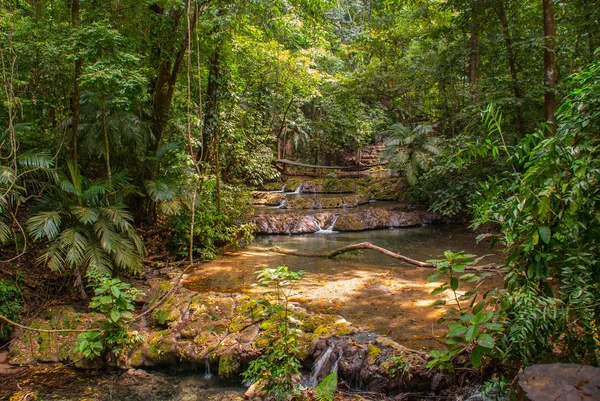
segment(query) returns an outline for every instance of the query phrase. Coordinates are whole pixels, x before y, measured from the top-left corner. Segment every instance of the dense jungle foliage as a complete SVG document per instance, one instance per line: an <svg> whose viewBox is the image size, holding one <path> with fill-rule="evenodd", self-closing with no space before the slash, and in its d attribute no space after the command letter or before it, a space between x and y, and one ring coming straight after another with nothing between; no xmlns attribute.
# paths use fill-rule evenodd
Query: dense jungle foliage
<svg viewBox="0 0 600 401"><path fill-rule="evenodd" d="M115 277L142 272L145 253L144 233L165 232L170 250L190 259L215 257L218 247L252 236L249 190L280 177L274 162L281 158L317 165L354 165L359 151L370 144L386 144L384 159L407 180L410 200L449 216L464 215L498 230L495 240L507 247L506 288L487 297L473 312L492 312L487 321L493 329L466 323L449 337L470 351L479 343L487 356L517 365L549 360L576 361L599 365L600 349L599 185L600 81L600 9L594 0L445 0L282 0L260 1L200 0L137 0L85 1L11 0L0 2L0 239L1 243L0 313L14 320L22 312L21 281L30 273L25 263L16 274L8 266L29 254L56 276L68 278L70 286L83 297ZM0 325L0 340L8 337L10 328Z"/></svg>

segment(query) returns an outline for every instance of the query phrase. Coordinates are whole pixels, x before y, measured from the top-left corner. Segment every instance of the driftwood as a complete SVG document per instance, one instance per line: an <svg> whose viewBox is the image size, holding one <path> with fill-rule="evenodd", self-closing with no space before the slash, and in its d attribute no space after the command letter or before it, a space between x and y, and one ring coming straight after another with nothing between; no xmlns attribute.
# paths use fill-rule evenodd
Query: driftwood
<svg viewBox="0 0 600 401"><path fill-rule="evenodd" d="M368 249L376 251L396 259L401 260L409 264L420 267L435 268L435 264L428 262L419 261L403 255L378 246L368 242L362 242L341 247L325 253L311 253L301 252L275 247L266 249L262 248L250 247L247 249L265 251L270 251L288 255L306 257L310 257L333 258L341 254L360 249ZM466 269L479 271L492 269L497 266L491 264L483 266L467 266Z"/></svg>

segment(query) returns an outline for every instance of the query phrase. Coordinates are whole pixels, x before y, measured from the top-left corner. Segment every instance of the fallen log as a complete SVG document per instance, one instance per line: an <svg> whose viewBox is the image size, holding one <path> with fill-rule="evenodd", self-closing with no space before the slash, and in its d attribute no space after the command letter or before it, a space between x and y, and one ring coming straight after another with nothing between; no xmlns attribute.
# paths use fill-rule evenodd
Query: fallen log
<svg viewBox="0 0 600 401"><path fill-rule="evenodd" d="M361 249L368 249L376 251L396 259L401 260L409 264L420 267L435 268L435 264L429 262L425 262L414 259L378 246L368 242L362 242L341 247L325 253L312 253L302 252L275 247L264 249L266 248L249 247L246 249L261 251L270 251L287 255L306 257L334 258L341 254ZM496 267L496 266L492 264L481 266L467 266L466 269L479 271L492 269Z"/></svg>

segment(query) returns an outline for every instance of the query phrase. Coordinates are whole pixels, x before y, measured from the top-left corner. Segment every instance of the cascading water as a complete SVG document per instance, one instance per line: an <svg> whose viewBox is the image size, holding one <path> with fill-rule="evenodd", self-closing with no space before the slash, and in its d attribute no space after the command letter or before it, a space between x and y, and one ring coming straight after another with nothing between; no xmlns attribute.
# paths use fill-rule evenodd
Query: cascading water
<svg viewBox="0 0 600 401"><path fill-rule="evenodd" d="M212 378L209 356L208 355L204 357L205 367L205 373L203 377L204 379L208 380Z"/></svg>
<svg viewBox="0 0 600 401"><path fill-rule="evenodd" d="M332 368L327 369L327 365L330 360L332 354L336 348L335 344L330 344L327 348L319 357L315 362L312 369L311 374L309 378L307 383L308 387L315 387L318 385L319 381L332 372L337 372L338 364L341 358L341 354L336 358L336 362L330 367Z"/></svg>
<svg viewBox="0 0 600 401"><path fill-rule="evenodd" d="M339 216L340 215L334 215L331 223L327 228L323 229L322 230L319 226L319 230L315 233L327 234L338 233L335 231L333 231L333 228Z"/></svg>

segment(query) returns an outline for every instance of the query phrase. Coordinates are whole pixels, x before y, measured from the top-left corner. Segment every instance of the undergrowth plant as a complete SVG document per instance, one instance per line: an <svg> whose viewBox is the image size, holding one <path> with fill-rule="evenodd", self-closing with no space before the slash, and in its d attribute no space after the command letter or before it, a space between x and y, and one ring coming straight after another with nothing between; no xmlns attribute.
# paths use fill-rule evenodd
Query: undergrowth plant
<svg viewBox="0 0 600 401"><path fill-rule="evenodd" d="M287 266L279 266L275 268L265 268L257 272L258 286L269 289L256 301L259 314L266 322L265 336L269 343L265 355L251 362L248 369L242 374L245 379L258 384L271 396L278 400L289 399L299 399L301 392L301 388L299 384L301 364L297 345L298 337L302 332L301 328L302 322L293 317L290 313L290 297L293 293L295 284L300 281L305 271L290 271Z"/></svg>
<svg viewBox="0 0 600 401"><path fill-rule="evenodd" d="M600 227L600 157L600 111L600 62L597 61L571 78L572 90L558 110L556 136L547 136L547 130L542 128L522 139L518 145L504 151L510 155L509 164L513 167L508 172L495 176L481 187L475 208L476 225L491 223L500 226L500 238L507 249L506 295L501 300L502 312L505 316L507 329L502 339L502 347L508 356L529 364L544 359L571 360L578 363L600 364L600 333L598 326L600 315L600 254L599 249ZM491 118L488 123L502 136L499 118Z"/></svg>
<svg viewBox="0 0 600 401"><path fill-rule="evenodd" d="M123 202L125 196L136 191L129 183L126 171L113 173L111 180L89 180L81 174L77 165L69 161L68 166L68 175L58 171L55 184L50 187L38 207L27 221L27 226L30 234L34 239L47 241L47 245L38 258L38 262L47 266L54 271L60 273L70 270L75 277L75 283L84 297L84 277L109 277L114 271L123 270L134 273L141 272L144 246L133 225L133 218Z"/></svg>
<svg viewBox="0 0 600 401"><path fill-rule="evenodd" d="M445 259L429 260L436 265L437 272L429 277L429 281L447 280L431 292L433 296L450 290L453 297L453 306L448 309L440 321L448 322L448 332L445 334L447 349L442 351L434 350L430 354L432 358L427 364L427 368L453 369L452 362L455 357L465 352L469 352L471 364L476 368L480 368L484 355L497 356L496 341L495 336L503 330L503 326L495 321L496 315L494 311L489 309L485 297L477 302L479 293L478 288L482 278L474 273L465 273L466 268L477 263L481 258L475 259L475 255L458 252L444 251ZM479 283L473 289L460 294L459 287L461 282L466 283ZM446 300L438 300L434 305L446 305Z"/></svg>
<svg viewBox="0 0 600 401"><path fill-rule="evenodd" d="M95 295L88 306L105 316L100 325L100 330L83 333L78 336L76 348L84 357L90 360L108 355L112 358L122 358L128 349L143 339L139 332L128 330L128 323L132 320L133 316L131 312L135 309L134 300L143 293L117 278L112 279L105 279L95 290Z"/></svg>
<svg viewBox="0 0 600 401"><path fill-rule="evenodd" d="M18 286L11 282L6 280L0 280L0 315L16 322L19 318L20 314L24 311L23 307L21 290ZM0 321L0 342L9 340L13 329L13 326Z"/></svg>

